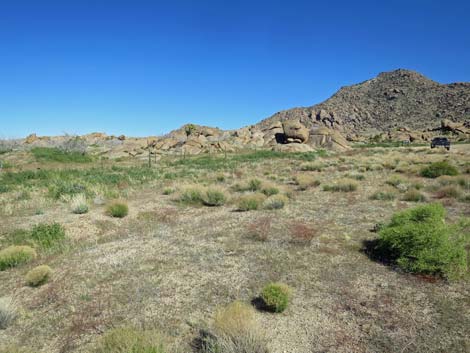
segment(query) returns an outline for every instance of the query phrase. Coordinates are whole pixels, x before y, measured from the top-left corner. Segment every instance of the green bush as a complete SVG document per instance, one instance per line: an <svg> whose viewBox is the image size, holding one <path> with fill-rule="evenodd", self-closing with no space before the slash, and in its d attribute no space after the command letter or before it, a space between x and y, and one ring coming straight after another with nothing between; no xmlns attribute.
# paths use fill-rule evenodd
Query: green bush
<svg viewBox="0 0 470 353"><path fill-rule="evenodd" d="M50 267L46 265L42 265L36 267L31 270L26 274L25 279L27 284L32 287L36 287L40 286L48 281L52 273L52 271Z"/></svg>
<svg viewBox="0 0 470 353"><path fill-rule="evenodd" d="M209 188L204 192L203 197L203 201L205 205L210 206L221 206L225 204L227 200L226 192L222 189L218 188L211 187L213 188Z"/></svg>
<svg viewBox="0 0 470 353"><path fill-rule="evenodd" d="M166 352L162 338L154 332L150 331L142 331L131 328L117 328L109 331L103 336L94 352L97 353L164 353Z"/></svg>
<svg viewBox="0 0 470 353"><path fill-rule="evenodd" d="M264 287L261 293L261 297L267 309L271 311L279 313L284 311L287 307L291 299L292 293L291 289L285 284L281 283L270 283Z"/></svg>
<svg viewBox="0 0 470 353"><path fill-rule="evenodd" d="M49 224L39 224L33 227L30 233L30 238L41 248L45 249L49 249L54 247L60 244L65 238L65 230L61 224L57 223L53 223Z"/></svg>
<svg viewBox="0 0 470 353"><path fill-rule="evenodd" d="M32 248L28 246L18 246L14 245L6 248L0 251L0 271L2 271L28 262L32 260L37 257L36 251Z"/></svg>
<svg viewBox="0 0 470 353"><path fill-rule="evenodd" d="M123 202L119 201L115 201L113 202L107 206L107 214L113 217L118 218L122 218L128 215L128 213L129 209L127 204Z"/></svg>
<svg viewBox="0 0 470 353"><path fill-rule="evenodd" d="M426 167L421 170L421 176L428 178L436 178L443 175L454 176L459 174L457 168L446 161L439 161L441 162L437 162L433 163Z"/></svg>
<svg viewBox="0 0 470 353"><path fill-rule="evenodd" d="M262 204L266 198L267 197L263 194L259 193L253 193L255 194L251 194L243 195L239 200L238 205L238 209L241 211L246 211L255 210L259 209Z"/></svg>
<svg viewBox="0 0 470 353"><path fill-rule="evenodd" d="M92 161L92 158L87 154L75 151L67 151L56 148L40 147L36 147L31 150L31 152L37 161L46 162L76 163L87 163Z"/></svg>
<svg viewBox="0 0 470 353"><path fill-rule="evenodd" d="M392 218L390 223L382 228L379 232L377 249L381 255L394 262L405 271L418 273L437 274L444 276L460 272L465 269L465 254L463 238L456 227L447 225L444 220L446 212L442 205L434 203L417 207L396 213Z"/></svg>

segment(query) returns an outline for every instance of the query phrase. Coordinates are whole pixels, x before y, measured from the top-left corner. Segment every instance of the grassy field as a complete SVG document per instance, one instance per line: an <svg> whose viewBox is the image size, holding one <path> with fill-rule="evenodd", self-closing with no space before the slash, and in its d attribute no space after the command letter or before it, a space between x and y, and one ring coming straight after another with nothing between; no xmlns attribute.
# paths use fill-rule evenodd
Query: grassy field
<svg viewBox="0 0 470 353"><path fill-rule="evenodd" d="M145 162L128 159L110 160L96 156L59 154L55 151L10 152L0 155L4 167L0 172L0 252L11 247L29 247L36 255L8 262L0 273L0 299L7 298L0 302L0 352L123 352L127 353L198 352L237 352L230 345L250 344L245 353L374 352L470 352L470 270L466 261L458 275L447 276L447 272L409 272L396 262L374 256L370 248L394 213L420 205L443 204L447 222L461 241L470 241L470 145L461 144L448 151L420 147L364 147L341 153L326 152L288 154L266 151L188 157L163 157L149 169ZM279 301L281 310L266 310L267 294ZM267 286L272 282L288 286L286 297Z"/></svg>

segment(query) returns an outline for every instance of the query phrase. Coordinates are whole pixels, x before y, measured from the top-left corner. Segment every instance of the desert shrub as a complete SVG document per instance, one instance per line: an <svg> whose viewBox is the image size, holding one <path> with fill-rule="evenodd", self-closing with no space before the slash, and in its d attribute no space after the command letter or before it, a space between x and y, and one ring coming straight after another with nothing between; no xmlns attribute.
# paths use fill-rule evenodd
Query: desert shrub
<svg viewBox="0 0 470 353"><path fill-rule="evenodd" d="M395 193L394 193L390 191L383 190L381 191L377 191L371 195L370 199L375 200L380 200L387 201L394 200L396 197Z"/></svg>
<svg viewBox="0 0 470 353"><path fill-rule="evenodd" d="M394 214L390 222L379 231L377 250L382 256L395 263L405 271L418 273L435 274L446 276L456 273L465 269L465 255L464 242L460 235L461 230L445 223L446 211L441 204L434 203L413 208Z"/></svg>
<svg viewBox="0 0 470 353"><path fill-rule="evenodd" d="M312 163L305 163L300 166L300 170L305 171L321 171L327 166L323 163L318 162L314 162Z"/></svg>
<svg viewBox="0 0 470 353"><path fill-rule="evenodd" d="M279 194L280 191L278 187L272 183L266 182L264 183L263 183L261 188L261 192L267 196L271 196L274 195Z"/></svg>
<svg viewBox="0 0 470 353"><path fill-rule="evenodd" d="M210 187L203 193L202 199L204 204L208 206L221 206L225 204L227 200L227 196L225 191L224 190L220 188Z"/></svg>
<svg viewBox="0 0 470 353"><path fill-rule="evenodd" d="M305 190L309 188L310 187L315 187L320 185L320 183L314 176L306 174L300 174L295 177L295 182L299 189L301 190Z"/></svg>
<svg viewBox="0 0 470 353"><path fill-rule="evenodd" d="M438 162L432 163L430 165L424 168L420 171L421 176L428 178L436 178L443 175L454 176L459 174L457 168L448 162L446 161L442 161Z"/></svg>
<svg viewBox="0 0 470 353"><path fill-rule="evenodd" d="M403 195L402 199L403 201L414 202L425 202L426 200L426 198L424 194L423 194L419 191L415 189L410 189Z"/></svg>
<svg viewBox="0 0 470 353"><path fill-rule="evenodd" d="M106 211L108 215L114 217L118 218L122 218L128 215L128 211L129 211L128 205L124 202L120 201L114 201L107 206Z"/></svg>
<svg viewBox="0 0 470 353"><path fill-rule="evenodd" d="M16 305L11 298L5 297L1 297L0 300L0 329L5 329L10 325L11 325L18 315L17 313L17 309Z"/></svg>
<svg viewBox="0 0 470 353"><path fill-rule="evenodd" d="M274 195L267 198L263 203L263 208L268 210L281 209L287 204L288 200L288 199L285 195L281 195L277 194L279 195Z"/></svg>
<svg viewBox="0 0 470 353"><path fill-rule="evenodd" d="M317 234L316 229L311 226L301 222L292 222L289 227L289 233L291 238L290 242L298 244L309 244L312 240Z"/></svg>
<svg viewBox="0 0 470 353"><path fill-rule="evenodd" d="M179 201L183 202L184 203L193 204L202 203L203 201L203 195L205 191L203 187L201 186L196 185L194 186L190 186L184 187L179 196Z"/></svg>
<svg viewBox="0 0 470 353"><path fill-rule="evenodd" d="M250 306L241 302L236 301L221 309L216 312L214 320L214 328L212 333L202 338L201 353L269 353L267 346L267 341L260 329L255 317L254 309Z"/></svg>
<svg viewBox="0 0 470 353"><path fill-rule="evenodd" d="M239 198L238 205L238 209L241 211L245 211L256 210L260 208L266 198L265 194L259 193L254 193L250 194L244 195Z"/></svg>
<svg viewBox="0 0 470 353"><path fill-rule="evenodd" d="M57 148L41 147L36 147L30 150L37 161L46 162L76 163L87 163L92 161L91 157L83 152L75 151L70 151Z"/></svg>
<svg viewBox="0 0 470 353"><path fill-rule="evenodd" d="M26 282L29 286L36 287L41 285L47 282L52 274L52 271L50 267L46 265L42 265L34 268L27 273L25 277Z"/></svg>
<svg viewBox="0 0 470 353"><path fill-rule="evenodd" d="M84 194L78 194L73 196L70 202L70 205L72 213L77 214L82 214L87 213L89 209L86 197Z"/></svg>
<svg viewBox="0 0 470 353"><path fill-rule="evenodd" d="M393 176L389 178L385 183L394 187L399 187L399 185L401 185L405 183L405 180L398 176Z"/></svg>
<svg viewBox="0 0 470 353"><path fill-rule="evenodd" d="M266 309L278 313L283 312L287 307L291 299L292 294L292 290L286 284L280 283L270 283L264 287L262 291L260 296L263 301L265 305Z"/></svg>
<svg viewBox="0 0 470 353"><path fill-rule="evenodd" d="M459 198L461 195L462 194L458 187L452 185L448 185L443 187L438 190L437 189L436 196L438 198Z"/></svg>
<svg viewBox="0 0 470 353"><path fill-rule="evenodd" d="M97 353L165 353L166 351L163 340L160 335L152 331L142 331L131 328L116 328L105 333L94 352Z"/></svg>
<svg viewBox="0 0 470 353"><path fill-rule="evenodd" d="M20 265L28 262L34 259L37 255L36 251L32 248L28 246L22 246L12 245L0 251L0 271Z"/></svg>
<svg viewBox="0 0 470 353"><path fill-rule="evenodd" d="M336 182L336 183L322 186L324 191L341 192L351 192L357 190L358 186L357 182L356 182L352 180L345 179L341 179Z"/></svg>
<svg viewBox="0 0 470 353"><path fill-rule="evenodd" d="M50 224L39 224L33 227L30 234L31 239L42 249L48 249L53 248L61 244L65 238L65 230L61 224L57 223L52 223Z"/></svg>
<svg viewBox="0 0 470 353"><path fill-rule="evenodd" d="M270 217L264 217L258 219L251 223L247 226L247 230L248 236L256 240L261 241L267 241L269 237L269 234L271 230L271 226L272 220Z"/></svg>
<svg viewBox="0 0 470 353"><path fill-rule="evenodd" d="M174 193L175 191L175 189L170 187L165 187L167 188L164 188L162 193L164 194L162 195L170 195Z"/></svg>
<svg viewBox="0 0 470 353"><path fill-rule="evenodd" d="M361 181L365 179L365 176L362 174L347 174L346 177L351 179L355 179L356 180Z"/></svg>
<svg viewBox="0 0 470 353"><path fill-rule="evenodd" d="M262 185L262 181L258 179L250 179L248 183L248 190L251 191L256 191L260 190Z"/></svg>

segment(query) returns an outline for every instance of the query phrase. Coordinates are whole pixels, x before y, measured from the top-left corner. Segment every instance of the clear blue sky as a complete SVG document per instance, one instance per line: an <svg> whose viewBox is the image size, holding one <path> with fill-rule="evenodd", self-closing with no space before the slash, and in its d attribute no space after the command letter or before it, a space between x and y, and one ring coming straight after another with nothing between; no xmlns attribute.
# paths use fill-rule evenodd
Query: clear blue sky
<svg viewBox="0 0 470 353"><path fill-rule="evenodd" d="M80 134L95 131L140 136L164 133L188 122L228 128L235 128L254 123L278 111L296 106L309 106L326 99L340 87L366 80L381 72L403 67L416 70L439 82L470 81L470 1L297 1L232 1L56 0L5 0L0 3L0 137L19 137L34 132L43 135L67 133Z"/></svg>

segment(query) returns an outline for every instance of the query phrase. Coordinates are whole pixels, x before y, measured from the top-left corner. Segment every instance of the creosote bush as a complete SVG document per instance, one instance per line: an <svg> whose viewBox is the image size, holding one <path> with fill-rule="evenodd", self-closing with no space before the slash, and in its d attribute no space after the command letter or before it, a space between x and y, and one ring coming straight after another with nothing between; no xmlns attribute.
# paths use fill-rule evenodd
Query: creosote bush
<svg viewBox="0 0 470 353"><path fill-rule="evenodd" d="M121 201L114 201L108 205L106 211L108 215L113 217L120 218L127 216L129 210L127 204Z"/></svg>
<svg viewBox="0 0 470 353"><path fill-rule="evenodd" d="M292 294L292 290L286 284L280 283L270 283L264 287L262 291L260 296L264 303L267 310L278 313L283 312L287 307L291 299Z"/></svg>
<svg viewBox="0 0 470 353"><path fill-rule="evenodd" d="M250 194L244 195L239 198L238 205L238 210L243 211L258 210L261 206L266 198L265 194L259 193L254 193Z"/></svg>
<svg viewBox="0 0 470 353"><path fill-rule="evenodd" d="M422 169L420 173L422 177L431 178L436 178L444 175L453 176L457 175L459 174L458 169L447 161L442 161L438 162L432 163L430 165Z"/></svg>
<svg viewBox="0 0 470 353"><path fill-rule="evenodd" d="M11 325L18 315L17 312L17 308L15 304L11 298L7 297L1 297L0 300L0 329L5 329L10 325Z"/></svg>
<svg viewBox="0 0 470 353"><path fill-rule="evenodd" d="M324 191L341 192L349 192L356 191L358 187L358 185L356 181L345 179L341 179L336 182L336 183L322 186Z"/></svg>
<svg viewBox="0 0 470 353"><path fill-rule="evenodd" d="M84 214L88 212L89 208L86 197L86 195L82 194L72 195L70 206L73 214Z"/></svg>
<svg viewBox="0 0 470 353"><path fill-rule="evenodd" d="M50 267L46 265L42 265L36 267L31 270L26 274L25 279L27 284L32 287L36 287L40 286L48 281L52 274L52 271Z"/></svg>
<svg viewBox="0 0 470 353"><path fill-rule="evenodd" d="M267 198L263 203L263 208L269 210L282 209L288 202L288 198L287 196L278 194L279 195L274 195Z"/></svg>
<svg viewBox="0 0 470 353"><path fill-rule="evenodd" d="M394 214L390 222L379 231L378 244L376 250L380 256L394 262L405 271L417 273L434 274L449 277L460 274L466 271L466 257L465 246L469 239L465 239L464 230L457 225L448 225L445 221L446 211L441 204L434 203L413 208Z"/></svg>
<svg viewBox="0 0 470 353"><path fill-rule="evenodd" d="M163 353L168 352L165 348L163 340L160 335L152 331L143 331L131 328L116 328L105 333L94 352L95 353Z"/></svg>
<svg viewBox="0 0 470 353"><path fill-rule="evenodd" d="M32 247L26 246L22 246L12 245L0 251L0 271L1 271L29 262L37 257L37 253Z"/></svg>

